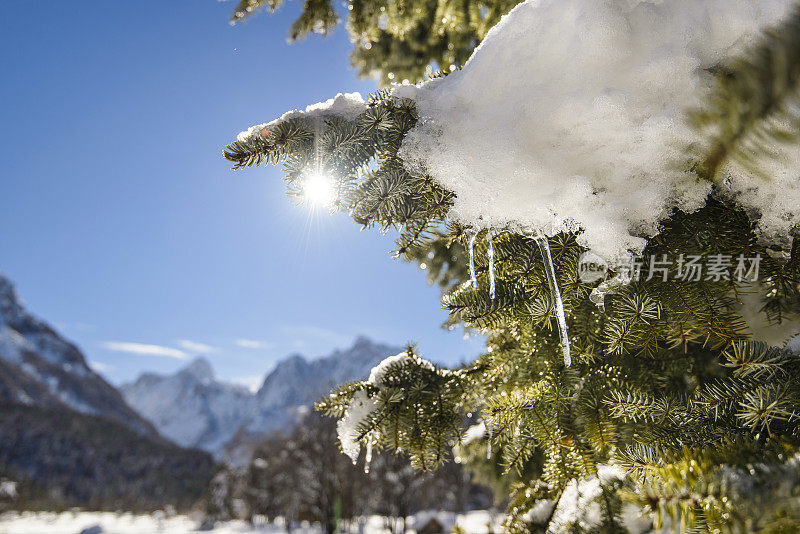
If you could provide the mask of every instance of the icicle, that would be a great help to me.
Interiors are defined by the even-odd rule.
[[[565,366],[569,367],[571,363],[570,347],[563,303],[558,286],[548,240],[540,229],[533,238],[539,247],[542,255],[549,286],[554,302],[558,326],[563,357]]]
[[[478,284],[475,271],[474,250],[474,245],[479,232],[475,230],[475,232],[471,237],[469,241],[469,263],[470,277],[473,287],[477,289]]]
[[[372,442],[373,441],[369,440],[366,445],[366,449],[364,469],[364,473],[367,474],[370,472],[370,466],[372,458]]]
[[[494,237],[493,233],[490,229],[487,233],[487,251],[489,266],[488,264],[489,272],[490,294],[491,299],[495,299],[495,276],[494,263],[495,255],[494,257],[493,237]]]
[[[491,426],[487,424],[487,428],[489,433],[488,445],[487,450],[487,459],[490,460],[492,456],[492,446],[493,434],[493,430]]]

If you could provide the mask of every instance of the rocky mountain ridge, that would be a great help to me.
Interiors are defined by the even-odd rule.
[[[50,509],[76,506],[110,510],[125,509],[155,510],[170,504],[184,511],[200,499],[214,468],[213,458],[203,451],[183,449],[159,435],[154,426],[128,406],[118,391],[90,368],[80,350],[47,324],[26,311],[9,280],[0,274],[0,479],[13,480],[19,489],[17,504],[21,507]]]
[[[255,437],[276,431],[286,430],[321,397],[337,385],[348,381],[365,378],[373,367],[389,356],[401,352],[402,348],[374,342],[366,337],[359,337],[350,348],[335,351],[324,357],[310,360],[298,354],[293,354],[278,362],[257,391],[252,392],[241,386],[223,382],[216,378],[208,361],[198,358],[176,373],[167,376],[145,373],[133,382],[119,388],[128,404],[153,423],[162,435],[182,446],[200,448],[221,457],[225,455],[225,451],[250,436]]]
[[[11,281],[0,273],[0,401],[47,408],[65,407],[84,414],[103,417],[124,424],[140,434],[153,436],[157,434],[154,426],[128,406],[118,391],[89,367],[84,356],[76,346],[65,339],[46,323],[29,313],[22,304]]]

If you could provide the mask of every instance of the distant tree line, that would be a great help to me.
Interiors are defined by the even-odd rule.
[[[356,525],[368,515],[383,515],[392,532],[405,532],[405,517],[425,509],[433,509],[460,512],[491,507],[493,503],[492,491],[473,482],[472,476],[461,464],[450,462],[434,473],[424,474],[412,467],[405,456],[394,454],[390,451],[375,452],[366,473],[363,454],[356,466],[339,450],[335,420],[312,413],[290,435],[269,438],[258,444],[248,465],[240,469],[220,468],[207,491],[207,514],[213,519],[240,518],[251,521],[258,515],[271,519],[282,516],[290,532],[293,524],[303,520],[319,522],[327,533],[333,533],[338,524],[348,527]]]
[[[0,509],[61,510],[73,507],[96,510],[124,510],[141,512],[162,509],[166,506],[185,511],[202,502],[203,492],[214,471],[214,460],[203,451],[183,449],[159,437],[142,436],[124,425],[102,417],[86,415],[64,408],[50,409],[0,401],[0,482],[7,488],[13,487],[13,495],[0,494]]]

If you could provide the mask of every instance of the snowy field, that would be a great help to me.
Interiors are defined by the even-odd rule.
[[[185,534],[198,532],[199,521],[186,516],[163,517],[158,515],[136,515],[128,513],[96,512],[70,512],[58,513],[36,512],[11,512],[0,515],[0,534]],[[497,532],[503,516],[482,511],[476,511],[461,515],[443,512],[423,512],[408,519],[408,534],[415,533],[414,527],[423,526],[432,519],[436,519],[447,533],[457,524],[470,534],[483,534],[489,532],[488,525],[493,524],[491,532]],[[203,531],[213,534],[232,534],[283,533],[287,530],[280,524],[249,525],[239,521],[217,523],[215,529]],[[390,534],[383,517],[374,516],[367,518],[362,534]],[[294,527],[292,532],[296,534],[321,534],[320,527],[305,523]],[[360,531],[354,526],[354,533]]]

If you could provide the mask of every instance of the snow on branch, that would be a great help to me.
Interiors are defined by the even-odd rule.
[[[640,250],[675,206],[689,212],[702,206],[711,186],[691,172],[690,147],[703,141],[687,120],[687,113],[708,95],[714,68],[752,44],[764,29],[781,21],[794,3],[788,0],[623,1],[617,0],[528,0],[512,10],[489,33],[462,70],[417,86],[395,86],[394,94],[416,100],[420,120],[405,138],[400,154],[407,166],[423,169],[457,196],[451,213],[462,222],[479,227],[541,228],[548,234],[583,229],[578,241],[608,259]],[[800,201],[800,186],[794,185],[793,198]],[[800,165],[792,169],[795,185]]]
[[[388,159],[384,174],[403,164],[402,180],[378,181],[387,192],[375,195],[379,206],[393,201],[391,212],[405,222],[419,213],[390,195],[415,179],[431,180],[456,197],[443,201],[450,218],[472,228],[509,229],[523,234],[577,232],[578,242],[610,262],[640,252],[675,207],[689,213],[703,206],[715,182],[718,192],[733,198],[757,216],[760,233],[775,242],[800,222],[800,160],[795,137],[787,141],[790,118],[800,114],[800,98],[791,101],[800,79],[793,67],[785,73],[775,71],[783,63],[800,65],[800,60],[784,53],[793,43],[766,32],[793,18],[793,0],[528,0],[518,5],[491,30],[461,71],[417,85],[397,85],[366,103],[357,93],[345,94],[242,132],[225,154],[237,167],[278,161],[287,156],[323,151],[328,145],[317,141],[327,127],[341,134],[331,146],[364,144],[364,150],[348,153],[346,171],[352,174],[373,164],[372,158]],[[752,105],[755,111],[739,110],[715,109],[726,73],[737,65],[751,68],[740,76],[773,72],[781,81],[761,85],[786,87],[782,94],[769,94],[775,102],[751,102],[745,85],[737,107]],[[732,147],[726,161],[714,159],[713,173],[703,173],[722,136],[742,146]],[[737,60],[748,54],[758,56],[772,42],[770,65],[760,69]],[[747,125],[747,130],[726,137],[724,119]],[[414,108],[398,119],[387,112],[397,101]],[[767,176],[758,178],[745,154],[752,155]],[[777,157],[757,158],[759,150]],[[773,107],[784,116],[769,115]],[[760,129],[751,119],[767,123]]]

